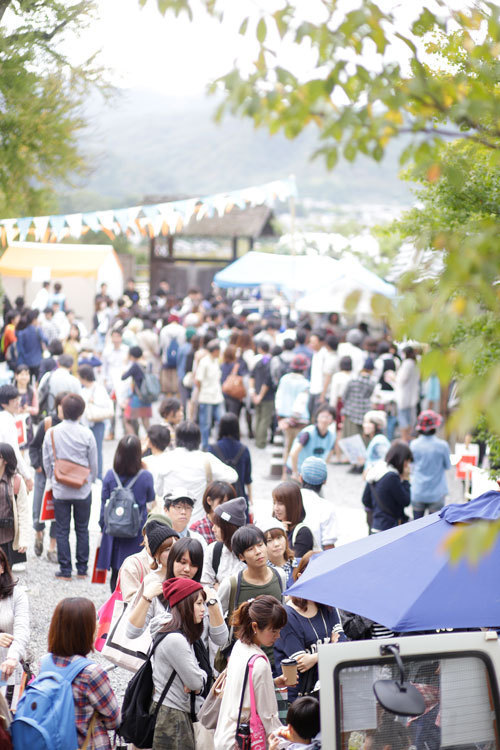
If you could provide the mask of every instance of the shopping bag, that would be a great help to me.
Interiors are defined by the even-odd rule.
[[[97,568],[97,564],[100,550],[100,546],[96,548],[91,583],[102,584],[106,584],[107,570]]]
[[[118,578],[117,584],[115,590],[108,599],[101,607],[98,611],[98,624],[96,638],[94,642],[94,646],[97,651],[101,652],[104,646],[109,633],[110,632],[115,602],[122,600],[122,594],[120,584],[120,578]]]
[[[44,493],[40,514],[40,521],[50,521],[55,520],[55,515],[53,498],[52,489],[51,487],[46,487]]]
[[[113,663],[134,673],[143,665],[152,642],[149,626],[138,638],[133,639],[126,636],[126,632],[128,621],[128,604],[120,600],[115,600],[112,621],[108,636],[101,652],[103,656]]]

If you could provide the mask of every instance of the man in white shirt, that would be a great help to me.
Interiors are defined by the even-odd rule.
[[[33,489],[33,481],[29,467],[20,453],[17,433],[16,420],[15,418],[18,414],[20,401],[18,392],[16,387],[12,385],[4,385],[0,387],[0,406],[3,408],[0,412],[0,442],[7,443],[12,447],[16,455],[18,471],[24,479],[28,493]]]
[[[360,348],[363,340],[363,335],[359,329],[354,328],[348,331],[346,335],[346,341],[339,344],[337,351],[339,358],[348,356],[351,357],[352,367],[352,375],[355,376],[361,371],[364,361],[366,358],[366,353]]]
[[[313,417],[322,397],[324,384],[324,375],[325,357],[327,353],[324,344],[324,334],[319,331],[314,331],[310,336],[308,344],[313,352],[311,363],[310,388],[309,391],[309,414]]]
[[[155,491],[157,496],[162,498],[170,491],[179,486],[183,486],[188,493],[195,500],[191,522],[192,523],[204,517],[204,511],[202,503],[203,494],[208,484],[213,481],[224,481],[232,484],[238,480],[238,474],[234,469],[221,461],[214,455],[199,450],[201,435],[198,425],[190,421],[182,421],[176,429],[176,448],[172,451],[164,452],[162,464],[157,467],[157,475],[155,483]]]
[[[122,403],[126,392],[128,388],[128,381],[121,381],[122,375],[126,368],[128,358],[129,348],[123,343],[122,332],[114,329],[111,333],[111,343],[106,345],[102,355],[104,382],[110,396],[114,391],[115,397],[114,402],[114,417],[111,422],[110,439],[114,437],[116,430],[116,426],[120,419],[121,411],[120,403]]]
[[[221,406],[223,402],[223,395],[221,385],[221,370],[219,362],[220,344],[216,338],[207,344],[208,354],[201,358],[195,373],[195,383],[199,390],[198,399],[198,417],[201,433],[203,450],[207,451],[212,424],[219,422],[221,414]]]
[[[41,289],[39,289],[31,305],[31,309],[36,309],[40,312],[44,311],[48,305],[50,294],[49,289],[50,285],[50,281],[44,281],[42,285]]]

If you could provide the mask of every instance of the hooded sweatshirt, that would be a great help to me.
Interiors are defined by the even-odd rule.
[[[410,503],[410,483],[406,480],[401,481],[400,475],[395,468],[384,461],[379,461],[368,469],[366,476],[367,482],[363,496],[363,503],[366,509],[373,512],[371,527],[373,531],[383,531],[398,525],[406,520],[404,510]]]

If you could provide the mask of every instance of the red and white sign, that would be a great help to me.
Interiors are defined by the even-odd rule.
[[[25,445],[27,441],[27,428],[26,423],[27,419],[27,415],[20,415],[16,420],[15,424],[16,424],[17,433],[18,445]]]
[[[40,521],[48,521],[55,520],[54,504],[53,499],[52,488],[46,488],[44,493],[40,515]]]

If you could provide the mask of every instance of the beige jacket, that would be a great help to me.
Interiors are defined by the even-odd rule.
[[[20,481],[19,492],[14,495],[13,505],[14,517],[14,530],[13,549],[16,550],[20,548],[28,548],[30,537],[30,516],[28,504],[28,497],[25,483],[23,478],[19,476]]]

